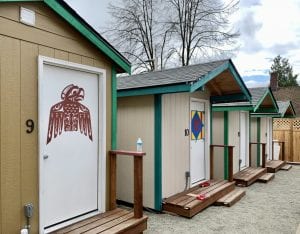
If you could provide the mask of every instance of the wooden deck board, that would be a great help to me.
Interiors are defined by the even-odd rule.
[[[120,232],[125,233],[127,232],[136,233],[144,231],[147,227],[147,219],[146,215],[141,218],[134,218],[134,212],[126,210],[117,208],[117,209],[103,213],[104,214],[97,215],[69,226],[61,229],[51,233],[54,234],[60,234],[64,233],[75,234],[88,233],[92,234],[97,233],[116,233]]]
[[[257,179],[259,180],[257,181],[261,182],[266,183],[273,179],[275,175],[274,173],[266,173]]]
[[[267,172],[267,169],[265,168],[254,168],[250,167],[245,169],[244,170],[237,173],[233,176],[233,178],[238,186],[248,186],[255,182],[257,179]]]
[[[272,173],[274,173],[281,169],[286,163],[284,162],[286,161],[276,160],[269,160],[271,161],[267,161],[266,164],[267,172]]]
[[[214,205],[225,206],[229,207],[233,205],[241,199],[246,194],[245,190],[241,189],[234,189],[234,190],[223,197],[217,200],[214,204]]]
[[[280,170],[284,170],[287,171],[291,169],[292,167],[292,165],[285,164],[285,165],[280,168]]]
[[[190,189],[175,195],[169,198],[164,200],[163,206],[163,210],[169,212],[175,213],[182,216],[190,218],[213,203],[221,197],[232,191],[234,187],[235,182],[230,182],[222,180],[218,181],[211,181],[210,186],[206,187],[202,187],[196,186]],[[196,200],[196,195],[203,194],[207,197],[203,200]],[[180,200],[179,197],[185,197]],[[173,201],[176,200],[176,202]]]

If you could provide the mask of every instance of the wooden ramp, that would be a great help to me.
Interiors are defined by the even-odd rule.
[[[259,167],[257,168],[249,167],[237,173],[233,176],[234,181],[236,181],[236,185],[239,186],[247,187],[248,186],[255,182],[257,179],[267,172],[267,168],[263,168]]]
[[[107,233],[105,234],[112,233],[140,233],[147,229],[147,219],[146,215],[141,218],[134,218],[134,212],[118,208],[114,209],[116,210],[109,211],[102,214],[98,215],[92,217],[76,223],[62,229],[52,232],[52,234],[61,234],[65,233],[74,234],[79,234],[83,233],[90,234],[103,233],[101,234]]]
[[[241,199],[246,194],[245,190],[237,188],[235,189],[223,197],[222,197],[215,202],[214,205],[221,206],[225,206],[229,207],[233,205]]]
[[[192,217],[204,209],[212,204],[225,195],[234,190],[235,186],[235,182],[229,182],[226,180],[217,180],[219,181],[211,180],[209,186],[205,187],[195,186],[183,192],[177,194],[168,198],[163,201],[163,211],[171,212],[185,217],[191,218]]]
[[[267,172],[270,173],[274,173],[281,169],[286,163],[284,162],[286,161],[276,160],[269,160],[271,161],[267,161],[266,164]]]
[[[273,179],[275,176],[275,174],[273,173],[266,173],[264,174],[260,177],[258,179],[259,182],[266,183]]]
[[[292,165],[286,164],[280,168],[280,170],[284,170],[287,171],[291,169],[292,167]]]

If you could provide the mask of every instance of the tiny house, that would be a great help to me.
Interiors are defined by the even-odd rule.
[[[212,136],[211,125],[211,107],[212,103],[250,100],[250,94],[230,59],[206,63],[158,71],[118,78],[118,138],[117,142],[118,148],[136,149],[135,142],[140,137],[143,141],[143,148],[147,153],[144,163],[144,206],[157,210],[162,210],[162,200],[185,190],[202,182],[210,179],[210,166],[209,151],[211,139],[223,134],[222,130]],[[133,183],[127,173],[132,166],[124,161],[120,161],[122,167],[118,168],[118,177],[127,178],[126,183],[118,183],[118,199],[128,202],[134,201],[130,192]]]
[[[258,155],[260,155],[260,144],[255,144],[256,146],[251,147],[252,143],[257,143],[257,119],[253,116],[260,117],[271,116],[277,114],[278,108],[275,100],[270,89],[268,88],[256,88],[254,89],[249,89],[252,98],[250,102],[241,102],[231,103],[213,104],[213,111],[212,123],[213,127],[213,134],[217,134],[218,128],[222,128],[225,129],[225,134],[213,139],[213,144],[227,144],[235,146],[233,152],[234,159],[233,160],[233,173],[237,175],[236,178],[239,176],[238,172],[242,171],[253,166],[260,166],[256,162],[259,156],[253,155],[254,148],[258,148]],[[219,169],[215,168],[215,173],[220,178],[228,176],[228,172],[226,170],[226,160],[228,152],[222,150],[216,158]],[[273,123],[267,117],[263,121],[267,123]],[[263,173],[263,170],[257,170],[253,175],[256,173]],[[246,186],[250,185],[247,181]],[[225,157],[221,157],[224,153]],[[270,147],[271,143],[267,146]],[[214,126],[219,126],[215,128]]]
[[[109,173],[106,167],[108,151],[115,147],[116,107],[116,73],[130,72],[130,63],[63,1],[57,0],[33,1],[22,1],[9,0],[0,2],[0,58],[0,111],[1,115],[0,144],[0,233],[20,233],[20,229],[30,224],[30,233],[47,233],[82,219],[105,211],[107,202],[107,189],[109,185],[106,180]],[[27,211],[28,221],[24,214],[24,205]]]

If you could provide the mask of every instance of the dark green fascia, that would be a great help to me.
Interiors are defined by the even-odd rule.
[[[260,99],[256,105],[254,109],[254,112],[260,111],[260,110],[264,111],[265,108],[261,107],[260,107],[265,98],[266,98],[269,94],[272,100],[272,102],[274,106],[275,110],[274,112],[278,113],[279,109],[276,101],[274,97],[269,88],[265,91],[265,92],[263,96]]]
[[[202,87],[208,82],[213,79],[218,75],[220,74],[228,68],[229,64],[229,62],[224,62],[222,65],[209,72],[202,78],[193,84],[191,85],[190,92],[194,92],[198,90],[198,89]]]
[[[0,4],[2,2],[41,2],[44,0],[0,0]]]
[[[238,111],[240,110],[249,111],[253,110],[253,107],[251,106],[213,106],[212,109],[215,112],[231,111]]]
[[[229,133],[229,127],[228,112],[226,111],[224,111],[224,145],[228,145],[229,139],[228,141]],[[229,157],[228,152],[229,154],[228,147],[225,147],[224,150],[224,179],[227,180],[228,178],[229,170],[228,172]]]
[[[140,88],[125,90],[119,90],[117,95],[120,97],[137,96],[144,95],[163,94],[170,93],[185,92],[189,92],[190,90],[190,85],[186,84],[179,84],[179,85],[151,87],[144,88]]]
[[[240,102],[238,101],[248,101],[246,95],[242,93],[238,93],[238,94],[225,95],[221,96],[212,96],[211,95],[210,100],[212,104],[221,103]]]
[[[261,120],[258,116],[257,121],[257,142],[259,143],[261,139],[260,140],[261,125],[260,127]],[[257,167],[261,166],[260,165],[260,146],[259,144],[255,146],[257,146]]]
[[[282,116],[277,113],[252,113],[251,112],[250,117],[260,118],[261,117],[268,117],[277,118],[275,117],[282,118],[280,117]]]
[[[278,111],[275,107],[271,108],[267,108],[261,107],[257,109],[254,113],[261,114],[266,114],[270,113],[277,114],[278,112]]]
[[[251,102],[252,100],[252,98],[250,92],[246,86],[238,72],[233,63],[230,59],[229,62],[229,69],[235,79],[238,83],[241,88],[243,93],[244,93],[247,98],[247,100]]]
[[[115,51],[111,49],[109,45],[100,37],[85,25],[79,19],[74,16],[68,11],[56,0],[44,0],[45,3],[53,10],[63,18],[71,25],[76,29],[85,37],[97,47],[102,52],[115,62],[121,69],[128,73],[130,73],[131,67],[130,63],[119,55]]]
[[[118,149],[117,148],[117,94],[116,85],[117,87],[116,67],[114,66],[112,66],[111,75],[111,84],[112,100],[111,113],[112,117],[111,128],[112,133],[111,134],[111,146],[112,150]]]
[[[158,94],[154,96],[154,103],[155,107],[154,114],[154,139],[155,143],[154,150],[154,201],[154,206],[155,210],[161,211],[162,209],[162,95]]]

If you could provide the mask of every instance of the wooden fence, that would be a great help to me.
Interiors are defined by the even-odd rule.
[[[285,158],[287,161],[296,162],[300,162],[300,118],[290,119],[284,118],[280,118],[282,119],[274,119],[273,122],[273,140],[277,140],[285,142]]]

